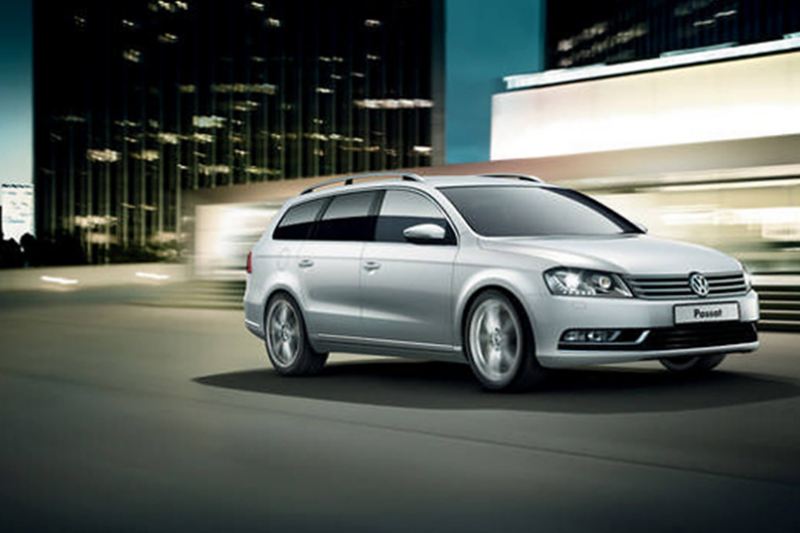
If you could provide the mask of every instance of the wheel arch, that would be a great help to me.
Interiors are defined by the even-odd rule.
[[[291,288],[286,285],[280,284],[275,286],[266,292],[262,305],[261,314],[261,322],[262,326],[265,326],[266,316],[269,304],[273,298],[282,293],[285,294],[291,298],[297,306],[299,311],[303,314],[303,311],[300,300]]]
[[[471,308],[476,299],[483,293],[490,290],[495,290],[505,295],[511,301],[527,328],[528,333],[531,335],[532,347],[535,353],[536,344],[535,341],[535,332],[533,316],[521,295],[515,290],[507,284],[493,281],[472,288],[466,293],[459,308],[457,321],[458,333],[458,338],[461,344],[463,357],[467,358],[466,343],[466,322]]]
[[[306,336],[313,349],[322,353],[324,346],[320,345],[319,340],[313,333],[313,327],[309,325],[308,314],[304,304],[304,299],[300,296],[299,291],[295,290],[291,285],[283,283],[277,283],[271,287],[269,291],[266,291],[261,307],[261,311],[260,322],[265,333],[266,331],[266,322],[268,305],[275,296],[283,293],[290,297],[294,302],[302,318]]]

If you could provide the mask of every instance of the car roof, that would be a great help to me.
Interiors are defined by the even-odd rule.
[[[533,181],[539,179],[531,176],[507,177],[496,175],[492,176],[482,175],[441,175],[437,176],[424,176],[425,183],[437,188],[453,186],[482,186],[505,185],[523,185],[538,186],[547,185],[540,181]]]
[[[325,186],[319,185],[320,189],[308,190],[296,198],[305,200],[321,196],[346,192],[378,189],[390,186],[400,186],[419,189],[452,187],[461,186],[490,186],[505,185],[547,187],[552,187],[534,177],[521,175],[508,177],[499,175],[431,175],[417,176],[413,179],[383,179],[332,186]],[[347,180],[344,176],[341,181]]]

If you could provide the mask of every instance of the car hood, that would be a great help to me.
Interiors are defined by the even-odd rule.
[[[507,238],[485,238],[481,240],[481,247],[509,253],[520,254],[552,262],[554,266],[589,268],[637,275],[687,273],[692,271],[707,272],[725,272],[741,270],[740,264],[730,256],[709,248],[693,244],[657,238],[640,234],[625,234],[606,236]]]

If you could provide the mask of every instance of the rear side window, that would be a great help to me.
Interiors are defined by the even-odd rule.
[[[312,238],[316,240],[357,241],[372,241],[374,233],[375,218],[371,211],[377,195],[375,191],[357,193],[343,194],[333,198],[324,213]]]
[[[320,210],[325,203],[325,199],[319,199],[294,206],[288,210],[278,225],[273,235],[273,239],[282,240],[303,240],[308,238],[314,225],[314,222]]]
[[[408,191],[394,190],[388,190],[384,197],[376,226],[375,240],[381,242],[407,242],[403,235],[403,230],[409,227],[420,224],[435,224],[445,229],[446,237],[442,244],[455,244],[455,235],[441,210],[434,202],[422,195]]]

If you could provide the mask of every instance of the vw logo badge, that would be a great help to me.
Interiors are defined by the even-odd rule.
[[[697,295],[701,297],[706,297],[709,293],[709,284],[707,279],[702,274],[698,273],[692,273],[689,278],[689,284],[692,291]]]

